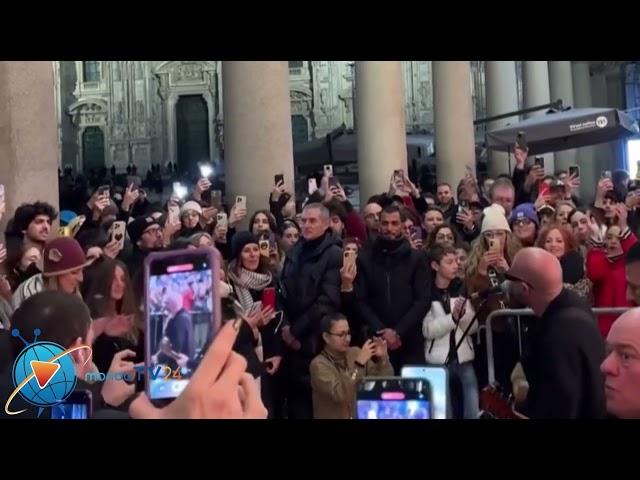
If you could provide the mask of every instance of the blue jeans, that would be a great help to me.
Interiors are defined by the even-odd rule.
[[[463,398],[463,413],[464,419],[477,419],[479,414],[479,399],[478,384],[473,366],[473,362],[467,362],[460,364],[451,364],[447,366],[449,375],[449,383],[456,382],[460,382]],[[450,413],[454,411],[451,406],[451,398],[449,394],[449,403],[448,408]]]

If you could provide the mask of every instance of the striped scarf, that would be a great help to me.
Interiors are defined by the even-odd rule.
[[[272,275],[270,272],[263,274],[247,270],[242,267],[237,268],[235,260],[229,266],[229,271],[228,275],[235,287],[236,296],[243,309],[248,312],[255,303],[251,294],[251,290],[261,291],[268,287],[272,281]]]

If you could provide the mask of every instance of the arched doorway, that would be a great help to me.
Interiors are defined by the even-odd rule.
[[[210,157],[209,129],[208,122],[209,115],[207,103],[203,96],[199,95],[183,95],[179,97],[176,107],[177,151],[177,163],[180,172],[196,172],[198,162],[209,161]]]
[[[82,134],[82,147],[83,169],[84,173],[90,173],[92,169],[97,173],[101,168],[105,167],[104,132],[100,127],[94,126],[85,128]]]

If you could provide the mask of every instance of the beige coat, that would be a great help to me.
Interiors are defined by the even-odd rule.
[[[360,381],[365,377],[379,376],[377,377],[393,376],[394,372],[388,357],[375,362],[370,360],[363,369],[356,365],[355,361],[361,349],[357,347],[350,347],[346,354],[346,358],[340,358],[334,357],[325,350],[319,355],[314,358],[310,366],[314,419],[346,419],[355,418],[355,406],[357,387]]]

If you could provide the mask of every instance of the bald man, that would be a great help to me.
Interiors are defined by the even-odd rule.
[[[602,364],[600,369],[605,376],[605,391],[607,410],[611,415],[621,419],[640,419],[640,308],[634,308],[624,313],[613,323],[607,338],[607,349],[610,353]]]
[[[597,327],[597,323],[588,305],[576,294],[563,288],[562,269],[557,258],[545,250],[537,248],[524,248],[517,253],[506,276],[510,280],[509,291],[514,301],[533,310],[538,319],[521,361],[529,386],[529,392],[522,413],[531,418],[603,418],[605,413],[604,381],[599,367],[605,357],[604,343]]]
[[[188,360],[193,358],[195,354],[195,344],[192,319],[191,314],[184,309],[182,295],[176,292],[169,292],[165,300],[165,306],[169,316],[163,322],[163,339],[168,339],[168,343],[165,343],[162,349],[162,354],[157,356],[160,363],[165,363],[174,369],[177,365],[181,367],[186,367]]]

